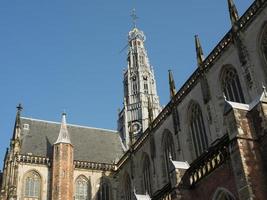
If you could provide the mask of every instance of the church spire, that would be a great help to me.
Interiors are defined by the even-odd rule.
[[[64,143],[71,144],[70,138],[68,133],[66,121],[66,113],[63,113],[62,115],[62,119],[61,126],[58,138],[56,142],[53,144]]]
[[[202,48],[199,37],[198,35],[195,35],[195,43],[197,58],[197,63],[199,68],[201,68],[204,60],[204,56]]]
[[[133,139],[135,140],[148,128],[150,123],[159,113],[161,109],[159,102],[159,98],[157,94],[156,82],[153,69],[150,64],[148,55],[145,46],[145,42],[146,38],[144,32],[136,27],[136,17],[135,10],[132,15],[133,19],[133,27],[128,34],[128,43],[127,64],[127,68],[124,72],[124,78],[123,82],[124,86],[124,97],[128,106],[126,110],[126,104],[119,115],[118,125],[118,129],[125,147],[129,148],[128,147],[127,139],[131,137],[129,135],[130,130],[127,130],[127,127],[132,126],[133,128]],[[150,120],[148,115],[149,109],[153,113]],[[149,108],[148,103],[148,97],[151,101],[151,107]]]
[[[171,70],[168,70],[169,76],[169,83],[170,93],[170,97],[171,99],[175,96],[176,92],[175,83],[172,72]]]
[[[21,112],[23,109],[22,105],[21,104],[20,102],[19,105],[15,108],[17,108],[16,117],[14,128],[13,137],[14,140],[19,138],[20,137],[21,121],[20,116],[21,118]]]
[[[228,5],[230,17],[232,25],[233,27],[239,19],[238,11],[237,10],[233,0],[226,0],[228,1]]]

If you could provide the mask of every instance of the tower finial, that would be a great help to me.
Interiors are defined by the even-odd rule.
[[[175,83],[172,72],[171,70],[168,70],[169,76],[169,82],[170,96],[171,99],[175,96],[176,92]]]
[[[16,107],[18,112],[21,112],[23,109],[22,104],[20,102],[19,105]]]
[[[238,11],[237,10],[233,0],[228,0],[228,5],[231,22],[233,27],[239,19]]]
[[[200,41],[199,36],[197,35],[195,35],[195,44],[196,48],[197,60],[198,67],[201,68],[204,60],[204,56],[202,47]]]
[[[135,7],[132,11],[131,15],[133,23],[133,27],[136,28],[136,22],[138,18],[138,16],[136,14],[136,10]]]

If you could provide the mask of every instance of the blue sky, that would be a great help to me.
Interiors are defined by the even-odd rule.
[[[168,68],[173,70],[177,88],[179,88],[196,67],[194,40],[194,35],[198,33],[206,56],[230,28],[230,22],[228,14],[227,0],[188,0],[184,1],[172,0],[165,1],[157,0],[51,0],[42,1],[32,0],[2,0],[0,4],[0,90],[1,94],[0,105],[0,165],[4,155],[5,149],[9,144],[13,129],[17,104],[21,102],[24,108],[22,116],[55,121],[60,121],[61,113],[64,109],[68,114],[67,119],[69,123],[109,129],[116,129],[117,115],[117,109],[122,106],[123,99],[122,80],[123,69],[126,65],[126,51],[120,52],[127,43],[127,34],[132,26],[130,14],[132,9],[136,8],[139,19],[136,25],[145,32],[147,38],[146,45],[150,61],[154,68],[161,104],[166,105],[169,99],[167,74]],[[240,15],[248,8],[253,0],[235,0]]]

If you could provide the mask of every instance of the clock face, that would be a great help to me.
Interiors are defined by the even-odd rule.
[[[140,122],[133,122],[132,127],[133,134],[136,134],[140,132],[142,128],[142,126]]]

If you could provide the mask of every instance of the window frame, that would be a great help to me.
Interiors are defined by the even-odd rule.
[[[228,101],[236,102],[241,103],[245,103],[245,98],[243,90],[241,84],[238,72],[233,66],[229,65],[223,68],[221,75],[221,89],[224,94],[224,95]]]
[[[192,102],[189,109],[190,116],[189,119],[189,128],[192,141],[194,150],[196,157],[200,156],[204,151],[208,148],[209,144],[206,128],[206,127],[203,115],[201,108],[199,104],[195,102]]]
[[[41,200],[42,182],[42,178],[39,172],[35,170],[31,170],[27,172],[26,172],[23,178],[23,199],[40,200]],[[29,181],[29,182],[26,181],[30,180]],[[37,188],[36,186],[37,183]],[[30,183],[31,182],[33,183]],[[32,184],[34,185],[31,185]]]
[[[74,184],[75,191],[74,196],[75,200],[90,200],[90,180],[83,175],[81,175],[77,177]],[[81,188],[79,184],[77,183],[82,182],[80,183],[85,184],[85,187],[83,187],[83,193],[81,196],[80,190],[81,192]],[[80,191],[77,191],[78,190]]]
[[[167,129],[165,129],[163,133],[162,139],[162,143],[163,161],[163,176],[165,175],[170,179],[169,175],[170,165],[170,155],[174,161],[176,158],[176,151],[173,136],[171,132]]]

